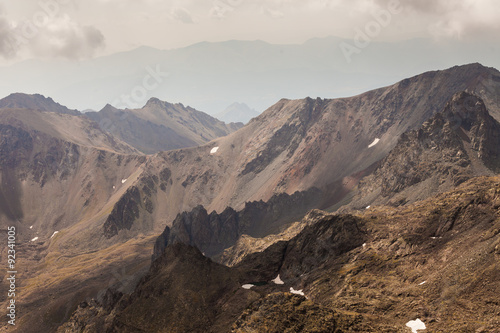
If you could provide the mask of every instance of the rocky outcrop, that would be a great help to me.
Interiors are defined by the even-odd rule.
[[[52,177],[57,175],[59,180],[64,180],[78,165],[80,157],[80,150],[78,146],[72,143],[50,137],[43,133],[36,131],[28,132],[20,127],[16,127],[9,125],[0,124],[0,169],[5,170],[11,170],[17,173],[16,178],[24,180],[29,177],[42,186]]]
[[[239,235],[239,220],[238,213],[229,207],[220,214],[213,212],[209,214],[202,206],[197,206],[192,211],[179,214],[174,221],[171,228],[167,227],[157,240],[155,246],[153,259],[158,258],[168,244],[181,243],[195,246],[205,253],[208,257],[221,252],[229,244],[233,244]]]
[[[104,234],[106,238],[110,238],[118,234],[118,231],[124,229],[130,230],[134,222],[140,215],[139,207],[141,206],[141,196],[138,188],[132,185],[115,205],[111,213],[106,220],[103,227],[104,229]]]
[[[103,232],[105,237],[109,239],[117,235],[122,230],[133,230],[146,233],[152,229],[151,221],[153,213],[155,209],[155,197],[159,189],[165,190],[170,180],[170,172],[167,168],[160,172],[160,177],[154,174],[144,173],[133,186],[129,187],[126,191],[115,204],[111,213],[107,218],[103,226]]]
[[[0,165],[2,168],[18,168],[22,164],[26,165],[32,152],[34,143],[30,133],[20,128],[9,125],[0,124]]]
[[[197,247],[209,258],[219,254],[225,249],[235,244],[239,237],[243,234],[259,237],[283,228],[292,222],[301,218],[306,211],[316,206],[321,200],[321,192],[315,189],[305,192],[298,192],[291,195],[283,194],[275,195],[267,202],[259,201],[246,203],[244,209],[238,212],[229,207],[219,214],[214,211],[209,214],[203,206],[197,206],[192,211],[179,214],[172,223],[172,227],[166,227],[163,233],[158,238],[155,245],[153,260],[160,256],[168,244],[182,243]]]

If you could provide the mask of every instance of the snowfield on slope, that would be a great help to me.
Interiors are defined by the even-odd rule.
[[[412,329],[412,333],[419,333],[416,331],[426,329],[426,327],[424,323],[419,319],[415,319],[417,320],[408,321],[410,322],[406,323],[406,326]]]
[[[380,139],[379,138],[375,138],[373,142],[367,147],[370,148],[374,146],[379,143]]]

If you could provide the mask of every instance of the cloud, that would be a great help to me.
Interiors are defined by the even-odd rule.
[[[49,28],[42,38],[42,42],[47,42],[48,50],[52,55],[73,59],[87,58],[92,56],[97,49],[104,47],[105,39],[102,33],[98,29],[93,26],[81,26],[73,22],[72,23],[56,28]]]
[[[70,1],[64,4],[59,0],[24,0],[10,2],[3,16],[0,10],[0,58],[18,55],[17,59],[29,57],[60,57],[78,59],[100,54],[121,51],[142,45],[148,45],[163,49],[183,46],[202,41],[215,41],[227,39],[261,39],[275,43],[300,43],[310,38],[332,35],[351,39],[355,31],[374,19],[373,12],[387,9],[390,3],[397,0],[180,0],[104,0]],[[500,28],[500,7],[497,0],[398,0],[403,11],[392,17],[391,24],[384,28],[378,40],[387,41],[408,39],[417,37],[443,39],[489,39],[498,41]],[[34,37],[24,38],[25,44],[12,37],[23,36],[22,30],[25,18],[31,21],[41,13],[51,14],[46,24],[38,28]],[[50,10],[39,3],[60,3],[57,8]],[[180,23],[190,25],[177,31]],[[100,52],[105,43],[107,50]],[[157,34],[163,30],[166,34]]]
[[[500,17],[500,8],[497,1],[493,0],[485,0],[479,1],[465,0],[458,3],[442,0],[428,7],[419,9],[428,11],[426,12],[434,17],[434,22],[429,24],[429,31],[434,38],[448,38],[474,40],[480,38],[493,38],[497,39],[500,28],[500,22],[497,17]]]
[[[188,24],[193,24],[194,22],[193,18],[189,11],[184,8],[180,7],[176,7],[172,9],[171,14],[172,18],[183,23]]]
[[[14,42],[13,44],[13,34],[12,29],[9,23],[5,17],[0,16],[0,55],[5,58],[10,58],[14,57],[17,53],[18,48]]]
[[[360,13],[369,13],[374,10],[380,10],[387,9],[391,3],[398,3],[403,10],[399,17],[400,18],[398,27],[402,34],[411,30],[420,30],[435,39],[449,39],[472,40],[484,38],[493,38],[498,39],[500,27],[500,6],[498,6],[498,0],[463,0],[459,1],[451,0],[349,0],[324,0],[323,3],[338,8],[349,8],[357,10]],[[413,22],[413,25],[408,25],[407,31],[405,28],[409,22]]]
[[[38,22],[31,20],[16,23],[10,37],[11,43],[11,48],[14,52],[23,51],[32,57],[56,57],[71,59],[82,59],[92,57],[95,51],[100,48],[104,47],[105,41],[103,34],[96,28],[92,26],[81,25],[74,21],[69,16],[65,15],[63,16],[47,18],[46,20]]]

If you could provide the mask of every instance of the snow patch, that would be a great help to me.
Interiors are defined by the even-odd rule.
[[[278,275],[275,279],[271,280],[273,282],[278,285],[283,285],[284,283],[281,279],[279,273]]]
[[[305,296],[305,295],[302,289],[300,290],[296,290],[292,287],[290,287],[290,293],[295,294],[296,294],[300,295]]]
[[[375,138],[373,142],[367,147],[370,148],[376,145],[380,140],[379,138]]]
[[[128,179],[123,179],[121,181],[123,185],[127,180]]]
[[[34,242],[40,238],[38,237],[36,237],[31,240],[33,242]]]
[[[423,285],[428,281],[424,281],[420,283],[419,286],[422,285]]]
[[[250,289],[256,285],[250,284],[245,284],[241,286],[243,287],[241,288],[249,290]]]
[[[215,147],[211,149],[210,154],[214,154],[218,151],[219,147]]]
[[[59,231],[55,231],[50,238],[53,238],[58,232],[59,234]]]
[[[415,319],[417,320],[408,321],[410,322],[406,323],[406,326],[412,329],[412,333],[417,333],[417,330],[421,330],[426,329],[426,327],[424,323],[419,319]]]

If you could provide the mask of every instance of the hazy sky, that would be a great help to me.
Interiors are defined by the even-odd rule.
[[[451,39],[467,41],[481,39],[489,43],[500,43],[500,8],[498,0],[297,0],[17,0],[0,0],[0,64],[7,64],[27,58],[56,58],[83,59],[128,50],[143,45],[164,49],[176,48],[202,41],[220,41],[232,39],[249,40],[259,39],[273,43],[301,43],[313,37],[336,36],[353,39],[357,31],[371,31],[373,40],[384,41],[408,39],[416,37],[427,37],[437,39]],[[376,23],[376,13],[380,13],[378,29]]]

